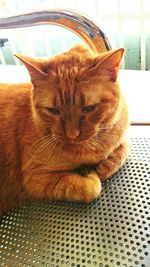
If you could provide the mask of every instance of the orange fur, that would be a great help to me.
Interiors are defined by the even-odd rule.
[[[24,56],[17,56],[26,66],[30,74],[32,83],[28,84],[1,84],[0,107],[0,152],[1,156],[0,161],[0,212],[5,212],[20,204],[25,200],[39,198],[83,202],[87,203],[98,197],[101,191],[101,185],[100,180],[105,180],[122,166],[127,156],[127,144],[128,112],[126,104],[117,81],[117,75],[119,66],[123,53],[123,49],[121,49],[100,54],[95,54],[86,48],[80,46],[76,46],[68,51],[47,60],[41,59],[35,59]]]

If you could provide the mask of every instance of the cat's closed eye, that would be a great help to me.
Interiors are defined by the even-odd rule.
[[[47,108],[47,111],[52,114],[55,115],[60,115],[61,113],[61,111],[57,108]]]
[[[89,113],[93,111],[94,109],[95,111],[95,109],[97,105],[98,104],[95,104],[93,105],[86,106],[81,110],[85,113]]]

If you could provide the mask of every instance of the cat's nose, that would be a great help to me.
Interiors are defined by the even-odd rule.
[[[68,138],[73,139],[75,139],[79,136],[80,132],[78,129],[68,129],[67,131],[66,129],[66,134]]]

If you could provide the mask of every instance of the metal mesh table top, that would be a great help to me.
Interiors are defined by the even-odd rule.
[[[129,156],[123,168],[109,180],[103,184],[103,190],[100,198],[88,205],[71,203],[43,201],[31,203],[26,203],[21,209],[2,217],[0,227],[0,266],[9,267],[83,267],[115,267],[119,266],[124,267],[150,267],[150,162],[150,138],[134,138],[132,141],[132,148]]]

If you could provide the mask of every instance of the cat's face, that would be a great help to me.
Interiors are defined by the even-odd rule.
[[[79,143],[97,136],[98,132],[107,125],[114,122],[119,111],[120,92],[119,87],[116,81],[118,67],[123,53],[122,49],[115,52],[108,52],[99,56],[91,54],[87,49],[78,46],[61,55],[55,57],[47,61],[37,61],[26,58],[21,58],[29,70],[34,87],[32,97],[32,101],[35,118],[36,120],[36,116],[47,134],[51,132],[53,137],[66,143]]]

